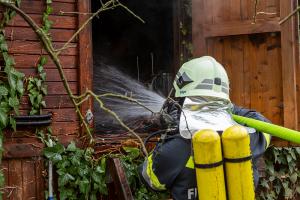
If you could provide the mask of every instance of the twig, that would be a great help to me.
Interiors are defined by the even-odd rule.
[[[55,53],[51,42],[47,34],[33,21],[31,17],[30,17],[20,9],[14,5],[6,2],[5,0],[0,0],[0,4],[4,6],[12,9],[16,11],[31,27],[36,33],[40,39],[45,49],[48,53],[59,71],[60,77],[67,92],[67,93],[71,100],[74,105],[76,112],[79,116],[79,117],[85,128],[87,133],[90,137],[90,143],[93,143],[93,139],[89,126],[84,119],[84,118],[80,110],[79,106],[76,105],[76,101],[72,98],[74,96],[71,90],[63,70],[63,68],[61,64],[57,54]]]
[[[62,11],[58,12],[62,15],[67,14],[72,14],[85,15],[93,15],[93,13],[89,13],[79,12],[69,12]]]
[[[299,6],[287,16],[281,20],[279,22],[280,26],[281,25],[291,18],[293,16],[298,12],[299,12],[300,8],[300,6]]]
[[[256,15],[275,15],[278,13],[274,12],[265,12],[261,11],[263,12],[257,12]]]
[[[253,21],[254,25],[256,23],[257,11],[258,1],[260,0],[254,0],[254,10]]]
[[[112,1],[109,1],[102,5],[103,6],[99,9],[88,18],[81,26],[71,37],[63,46],[63,47],[57,50],[55,51],[57,51],[57,55],[59,55],[61,51],[67,48],[68,48],[69,43],[74,40],[75,37],[85,28],[87,24],[89,24],[90,21],[101,12],[103,12],[103,11],[111,9],[115,7],[113,3],[112,7],[108,7],[114,2],[114,0],[110,0]]]
[[[86,26],[94,17],[99,15],[100,13],[104,11],[113,9],[119,6],[122,7],[139,20],[143,23],[146,23],[140,17],[135,14],[128,8],[124,5],[118,1],[114,0],[111,0],[105,3],[106,4],[101,3],[102,5],[100,9],[99,9],[88,18],[81,26],[72,36],[63,46],[63,47],[57,50],[56,51],[58,56],[61,52],[61,51],[67,48],[68,48],[69,43],[74,40],[74,39]],[[116,4],[114,3],[117,2]]]
[[[141,144],[143,153],[147,158],[148,154],[148,153],[144,144],[143,145],[143,141],[140,136],[131,129],[125,124],[124,123],[115,112],[112,111],[105,107],[103,103],[96,94],[95,94],[91,91],[87,91],[87,93],[94,97],[94,98],[99,104],[100,108],[111,115],[118,121],[120,125],[124,128],[131,134],[138,139]]]
[[[145,21],[141,18],[138,16],[127,7],[123,4],[119,2],[118,1],[119,6],[121,6],[123,8],[132,15],[143,23],[145,23]]]
[[[144,108],[152,113],[156,113],[155,112],[146,106],[141,103],[137,100],[130,97],[129,97],[122,95],[110,93],[105,93],[107,94],[97,95],[99,98],[104,97],[114,97],[123,99],[127,100],[131,102],[133,102]]]
[[[120,124],[123,127],[127,130],[134,136],[138,139],[141,144],[143,152],[145,156],[149,156],[141,138],[132,130],[125,124],[122,121],[117,114],[105,107],[103,103],[96,94],[89,90],[82,95],[78,96],[74,96],[71,90],[63,70],[63,68],[58,57],[59,53],[55,53],[51,42],[48,36],[32,19],[32,18],[25,13],[20,9],[13,4],[9,3],[5,0],[0,0],[0,5],[10,8],[16,11],[30,26],[36,33],[41,41],[45,49],[56,66],[59,72],[60,77],[67,92],[67,93],[71,100],[75,108],[76,113],[78,114],[81,122],[84,126],[87,133],[90,138],[90,143],[94,142],[89,126],[85,120],[80,110],[79,105],[75,100],[80,100],[79,104],[80,103],[87,99],[90,95],[91,96],[96,99],[102,109],[113,116]],[[104,10],[112,3],[114,4],[111,8],[115,7],[114,1],[108,1],[101,9]],[[85,25],[91,21],[92,17],[91,17],[80,27],[81,31]],[[100,9],[92,16],[95,16],[102,11]],[[69,41],[73,41],[72,37],[64,46],[67,46]],[[122,97],[118,95],[108,94],[114,96],[121,98]],[[122,7],[128,9],[124,4]],[[118,2],[117,6],[118,5],[123,5]],[[72,35],[75,37],[77,34]],[[76,32],[80,33],[80,30]],[[82,98],[86,98],[84,99],[82,101]],[[130,99],[129,97],[125,99]]]

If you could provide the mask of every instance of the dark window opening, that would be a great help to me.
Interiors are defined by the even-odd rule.
[[[133,81],[141,83],[147,88],[152,89],[166,97],[172,86],[174,64],[174,26],[173,1],[165,0],[154,0],[150,1],[132,0],[127,1],[120,1],[146,22],[144,24],[124,9],[120,7],[101,13],[98,18],[93,19],[93,47],[94,69],[93,83],[94,91],[99,93],[112,92],[134,97],[141,98],[145,90]],[[107,116],[98,111],[95,104],[95,129],[102,130],[112,129],[113,120],[106,120]],[[114,102],[114,106],[110,101],[107,106],[121,116],[122,120],[132,122],[134,110],[124,114],[122,106],[120,102]],[[92,1],[92,6],[93,12],[100,8],[100,1]],[[161,99],[157,100],[160,97],[153,97],[153,101],[159,101],[161,104]],[[122,85],[112,86],[109,84],[120,84],[121,81]],[[154,95],[147,93],[149,98]],[[124,119],[127,115],[129,120]],[[136,109],[136,112],[143,112]],[[129,105],[128,109],[132,109]]]

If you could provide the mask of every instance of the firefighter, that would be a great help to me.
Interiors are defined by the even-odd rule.
[[[145,183],[151,188],[156,191],[160,191],[169,190],[174,200],[197,200],[197,190],[196,177],[192,155],[191,139],[194,133],[202,129],[211,129],[217,131],[220,135],[227,128],[237,123],[232,120],[230,113],[252,118],[268,122],[270,121],[258,113],[252,110],[241,108],[232,104],[229,98],[229,81],[225,69],[213,58],[209,56],[205,56],[188,61],[183,64],[176,76],[173,85],[175,89],[175,100],[168,99],[163,108],[163,114],[161,114],[161,125],[169,130],[166,135],[160,139],[153,151],[140,168],[140,175]],[[264,133],[258,132],[254,129],[245,127],[250,135],[250,144],[251,148],[254,183],[257,187],[259,176],[257,166],[257,160],[264,152],[270,142],[270,135]]]

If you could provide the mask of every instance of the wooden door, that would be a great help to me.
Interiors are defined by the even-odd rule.
[[[289,14],[296,6],[293,0],[282,1],[276,0],[265,0],[256,2],[252,0],[212,0],[208,1],[202,0],[193,0],[193,34],[194,56],[210,55],[216,58],[226,69],[230,78],[231,96],[232,101],[238,105],[254,109],[260,112],[268,118],[274,123],[283,125],[290,128],[297,129],[298,124],[297,93],[297,88],[296,70],[298,69],[296,51],[296,29],[295,18],[292,18],[280,25],[279,21]]]

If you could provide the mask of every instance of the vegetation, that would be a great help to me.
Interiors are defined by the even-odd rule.
[[[66,147],[57,141],[53,140],[53,137],[44,135],[42,131],[37,131],[37,135],[46,145],[44,152],[44,156],[53,162],[58,176],[58,189],[60,199],[96,199],[97,194],[107,195],[106,174],[106,161],[111,157],[119,157],[125,170],[127,178],[134,194],[136,200],[147,200],[166,199],[169,194],[163,193],[157,193],[149,190],[142,184],[137,172],[138,166],[142,163],[147,152],[143,145],[141,149],[132,147],[123,146],[120,150],[118,154],[107,154],[95,159],[92,147],[78,148],[73,141]],[[141,142],[141,139],[129,128],[121,121],[115,113],[105,107],[101,99],[102,96],[95,95],[91,90],[79,96],[73,95],[65,78],[63,69],[58,57],[61,50],[68,47],[68,41],[62,49],[54,49],[48,32],[52,23],[48,18],[52,11],[51,0],[46,0],[46,9],[43,15],[43,25],[41,28],[36,25],[33,20],[19,9],[20,4],[20,0],[17,0],[12,3],[6,0],[0,0],[0,5],[5,5],[5,10],[2,21],[0,23],[0,52],[5,64],[0,71],[0,150],[2,155],[3,143],[3,130],[8,127],[16,128],[16,124],[12,114],[19,114],[20,99],[24,93],[24,74],[17,71],[14,67],[15,63],[13,57],[8,54],[8,48],[5,38],[4,28],[16,14],[16,12],[22,16],[34,30],[38,35],[44,47],[59,70],[60,76],[87,133],[91,138],[91,147],[93,143],[91,131],[80,110],[80,105],[90,97],[94,98],[101,108],[116,118],[122,125],[126,129]],[[283,148],[271,147],[266,154],[266,176],[261,180],[258,198],[263,199],[295,199],[300,194],[299,177],[299,166],[300,148]],[[45,107],[45,102],[43,98],[47,93],[47,88],[45,84],[46,74],[43,67],[47,62],[46,56],[41,56],[37,65],[37,76],[28,78],[27,90],[32,107],[29,114],[41,114],[41,110]],[[72,37],[69,41],[73,40],[84,27],[88,23],[101,12],[120,6],[139,19],[141,19],[135,15],[125,6],[118,1],[111,0],[102,5],[102,7],[87,20]],[[191,44],[187,41],[182,44],[186,51],[191,51]],[[188,38],[186,28],[182,24],[181,29],[183,37]],[[123,98],[138,103],[133,99],[112,94],[105,94],[119,98]],[[3,187],[4,179],[3,174],[0,174],[0,187]],[[55,141],[53,145],[49,145],[49,139]]]
[[[266,200],[283,199],[290,200],[294,200],[300,197],[300,147],[270,147],[265,154],[266,169],[265,173],[267,174],[260,181],[259,191],[257,195],[257,199]]]

